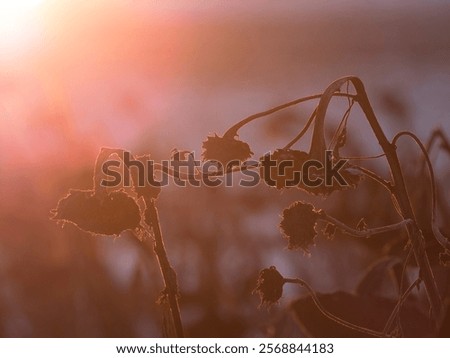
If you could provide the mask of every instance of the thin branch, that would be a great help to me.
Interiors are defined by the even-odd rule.
[[[399,288],[399,296],[401,297],[402,295],[404,283],[406,272],[408,262],[411,257],[412,253],[412,248],[410,247],[408,251],[408,253],[406,257],[403,265],[402,268],[400,283]]]
[[[394,321],[399,313],[402,306],[414,288],[419,286],[422,281],[420,277],[414,281],[402,295],[398,301],[391,314],[387,321],[383,330],[383,334],[387,334]]]
[[[283,282],[288,283],[298,284],[303,287],[306,288],[316,306],[321,313],[327,318],[345,327],[359,332],[368,335],[378,337],[388,337],[390,336],[384,333],[385,332],[380,332],[357,325],[340,318],[331,313],[323,307],[314,290],[304,281],[300,279],[296,278],[295,279],[289,278],[285,278]]]
[[[400,222],[393,224],[380,227],[363,230],[354,229],[350,227],[338,220],[333,217],[328,215],[325,211],[321,210],[319,213],[319,220],[325,221],[330,223],[334,225],[338,228],[343,232],[355,237],[364,238],[368,238],[382,233],[399,230],[407,227],[408,224],[412,223],[412,219],[406,219]]]
[[[406,278],[406,271],[409,260],[411,257],[413,252],[412,247],[413,246],[410,246],[402,267],[402,270],[400,274],[400,281],[398,289],[399,289],[399,296],[398,300],[402,300],[401,299],[403,295],[403,289]],[[401,316],[397,315],[398,319],[397,320],[397,324],[400,330],[402,330],[401,321],[400,322],[400,317]]]
[[[281,110],[297,104],[311,100],[322,98],[322,94],[317,94],[309,96],[300,98],[284,104],[278,106],[265,111],[254,114],[240,121],[234,125],[225,132],[224,136],[233,137],[237,135],[238,130],[255,119],[267,116]],[[352,98],[356,97],[354,95],[342,93],[335,93],[334,96],[341,97]]]
[[[431,225],[433,233],[436,239],[442,247],[448,250],[450,249],[450,241],[444,236],[442,234],[437,226],[436,218],[437,204],[437,192],[435,176],[433,167],[427,151],[425,147],[419,138],[414,134],[408,131],[402,131],[397,133],[393,139],[391,144],[395,145],[399,138],[403,136],[407,136],[413,139],[415,143],[419,146],[424,156],[425,160],[427,164],[428,170],[430,176],[431,196],[432,203],[431,204],[432,208],[431,213]]]
[[[328,149],[332,149],[334,150],[340,135],[341,135],[342,131],[347,125],[351,110],[355,102],[356,101],[348,99],[350,100],[349,101],[348,107],[343,116],[332,138],[328,147]]]
[[[443,130],[440,128],[436,128],[432,133],[432,134],[429,139],[426,146],[427,152],[430,152],[433,146],[437,139],[441,139],[441,143],[440,147],[449,154],[450,154],[450,142]]]
[[[303,128],[298,135],[289,142],[283,149],[284,150],[290,149],[297,141],[301,139],[306,132],[307,131],[314,120],[317,112],[317,107],[312,113],[309,118],[307,122]]]
[[[345,156],[340,156],[340,159],[355,160],[365,160],[376,159],[381,158],[386,156],[386,154],[385,153],[381,153],[381,154],[369,156],[357,156],[353,157]]]
[[[358,165],[353,164],[351,165],[361,171],[364,175],[371,179],[380,184],[392,194],[393,189],[391,184],[390,182],[385,180],[379,176],[375,173],[365,168]]]
[[[345,84],[349,82],[353,77],[344,77],[335,81],[328,86],[321,97],[318,105],[316,119],[309,152],[312,159],[321,160],[326,149],[325,138],[324,123],[327,110],[333,96],[338,94],[342,95],[340,88]],[[357,100],[358,96],[357,93],[356,97],[352,95],[353,99]]]
[[[209,172],[205,173],[197,169],[195,174],[191,174],[179,171],[174,169],[167,166],[164,166],[158,163],[154,163],[154,170],[157,171],[162,172],[174,178],[178,178],[182,180],[187,180],[192,179],[196,180],[212,178],[222,176],[228,174],[245,170],[250,169],[258,168],[260,165],[260,163],[244,164],[235,167],[229,168],[225,171],[221,171]]]

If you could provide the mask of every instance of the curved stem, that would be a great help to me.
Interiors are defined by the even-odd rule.
[[[330,223],[334,225],[338,228],[343,232],[355,237],[364,238],[368,238],[378,234],[393,231],[402,229],[407,227],[408,224],[412,223],[413,220],[407,219],[398,223],[370,229],[362,230],[353,229],[340,221],[331,216],[330,216],[323,211],[319,211],[319,220],[325,221]]]
[[[331,313],[323,307],[318,298],[314,290],[304,281],[300,279],[296,278],[295,279],[289,278],[285,278],[283,282],[288,283],[298,284],[303,287],[306,288],[316,306],[321,313],[327,318],[345,327],[371,336],[380,337],[389,337],[389,335],[357,325],[340,318]]]
[[[394,321],[398,315],[402,306],[414,288],[419,286],[422,281],[420,278],[417,278],[408,288],[403,294],[400,298],[393,310],[384,327],[383,332],[385,335],[388,332]]]
[[[315,118],[317,111],[317,107],[312,113],[307,122],[303,128],[298,135],[289,142],[283,149],[284,150],[290,149],[298,140],[300,140],[309,128]]]
[[[233,137],[237,135],[238,130],[255,119],[263,117],[269,115],[278,111],[300,103],[320,98],[324,95],[320,94],[319,94],[309,96],[300,98],[284,104],[278,106],[265,111],[254,114],[240,121],[231,127],[225,132],[224,136]],[[334,96],[347,97],[353,98],[355,95],[340,93],[334,93]]]
[[[351,111],[352,108],[355,102],[355,101],[349,99],[349,103],[348,107],[343,116],[332,138],[328,147],[329,151],[330,149],[335,150],[338,143],[339,138],[342,133],[343,130],[345,130]]]
[[[311,143],[310,152],[310,157],[317,160],[322,161],[323,159],[323,155],[326,149],[324,129],[324,123],[326,112],[332,97],[341,93],[338,92],[343,85],[354,77],[348,76],[337,80],[330,84],[321,97],[318,105],[316,118],[314,130]],[[358,98],[352,95],[351,95],[354,100]]]
[[[202,178],[206,179],[224,175],[253,168],[257,168],[261,165],[259,163],[249,164],[243,164],[240,166],[229,168],[225,171],[210,172],[206,173],[199,170],[198,169],[196,174],[191,174],[179,171],[162,165],[158,163],[154,163],[154,170],[162,172],[172,177],[181,179],[182,180],[187,180],[192,179],[199,180]]]
[[[431,208],[432,206],[431,213],[432,230],[436,239],[443,248],[450,250],[450,241],[442,235],[437,227],[436,219],[437,203],[437,191],[435,177],[433,167],[427,151],[425,147],[418,137],[414,134],[408,131],[402,131],[397,133],[393,139],[391,144],[395,145],[399,138],[403,136],[407,136],[413,139],[414,141],[419,147],[424,155],[430,177],[431,193],[431,201],[432,199]]]
[[[391,183],[385,180],[379,176],[375,173],[363,167],[353,164],[351,165],[353,166],[359,170],[365,175],[369,178],[380,184],[392,194],[392,187]]]
[[[440,128],[433,130],[432,134],[429,139],[426,146],[427,152],[431,152],[430,151],[437,139],[441,139],[441,145],[440,147],[449,154],[450,154],[450,142],[441,128]]]
[[[367,156],[358,156],[352,157],[344,156],[340,156],[340,159],[355,160],[364,160],[377,159],[387,156],[383,153],[380,153],[382,154]]]
[[[407,280],[406,276],[406,272],[409,260],[411,258],[412,254],[412,248],[410,247],[407,254],[403,264],[400,279],[399,290],[399,294],[401,297],[401,293],[402,295],[405,280]]]

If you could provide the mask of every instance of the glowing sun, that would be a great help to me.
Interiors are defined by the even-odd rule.
[[[44,0],[0,0],[0,8],[2,17],[9,15],[13,16],[33,9],[41,4]]]
[[[9,47],[15,44],[16,46],[21,45],[23,41],[32,33],[35,27],[34,24],[39,8],[45,0],[0,0],[0,44]]]

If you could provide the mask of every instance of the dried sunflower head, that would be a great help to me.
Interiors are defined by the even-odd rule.
[[[134,199],[122,191],[106,192],[96,194],[93,190],[70,190],[68,195],[61,199],[58,203],[57,208],[52,211],[53,215],[52,219],[71,222],[83,230],[92,233],[106,235],[118,235],[123,231],[129,229],[133,229],[139,226],[141,218],[140,210]]]
[[[266,305],[270,306],[271,305],[278,302],[278,300],[282,297],[283,291],[283,286],[285,282],[283,277],[277,270],[275,266],[271,266],[270,268],[267,268],[260,271],[257,282],[257,285],[254,291],[255,292],[259,293],[261,300],[261,306]]]
[[[233,137],[226,136],[222,137],[215,135],[213,136],[208,136],[206,141],[204,141],[202,146],[203,150],[202,155],[203,160],[208,160],[220,162],[225,170],[232,167],[232,161],[238,161],[243,162],[251,157],[253,154],[248,144]]]
[[[287,149],[278,149],[266,155],[260,159],[260,175],[267,185],[275,187],[278,189],[293,187],[297,187],[301,181],[301,173],[303,164],[308,158],[308,154],[302,151]]]
[[[287,208],[283,210],[282,219],[280,223],[280,228],[284,236],[288,241],[288,249],[301,249],[307,254],[309,254],[309,247],[314,244],[314,239],[317,234],[315,226],[316,226],[316,221],[319,216],[319,212],[315,209],[313,205],[301,201],[297,201]]]

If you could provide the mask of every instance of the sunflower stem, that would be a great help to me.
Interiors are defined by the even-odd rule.
[[[375,235],[383,233],[402,229],[407,227],[407,225],[413,222],[411,219],[407,219],[395,224],[387,225],[379,227],[363,230],[354,229],[346,225],[340,221],[331,216],[330,216],[323,211],[320,211],[319,215],[319,219],[330,223],[334,225],[342,231],[354,237],[367,238],[371,237]]]
[[[387,334],[370,329],[354,324],[334,315],[324,308],[317,296],[314,290],[304,281],[298,278],[285,278],[284,281],[286,283],[290,283],[297,284],[306,289],[310,295],[314,303],[319,311],[327,318],[345,327],[371,336],[380,337],[390,337]]]
[[[311,100],[322,98],[323,94],[317,94],[309,96],[300,98],[286,103],[275,107],[265,111],[254,114],[240,121],[231,127],[225,132],[224,136],[233,137],[237,135],[238,130],[247,124],[258,118],[264,117],[271,114],[297,104]],[[354,98],[355,96],[350,94],[342,93],[333,93],[333,96],[336,96],[350,98]]]
[[[416,262],[420,269],[420,276],[424,282],[433,317],[437,326],[441,323],[443,316],[443,310],[442,303],[434,276],[425,248],[425,241],[422,233],[417,225],[415,215],[409,197],[400,164],[395,145],[388,140],[381,127],[376,117],[369,100],[362,82],[358,77],[352,76],[346,76],[335,81],[328,86],[320,100],[318,107],[310,150],[310,154],[312,158],[320,159],[326,147],[325,145],[324,124],[326,112],[332,98],[335,93],[339,93],[340,89],[343,85],[351,83],[356,91],[355,101],[359,104],[364,113],[366,118],[386,157],[390,169],[392,181],[392,199],[393,203],[403,218],[412,220],[407,225],[408,236],[411,242]]]
[[[184,337],[183,329],[178,301],[179,292],[176,273],[170,264],[165,247],[160,225],[158,212],[153,199],[149,200],[146,200],[146,213],[147,213],[145,221],[152,229],[154,236],[154,251],[157,257],[162,276],[164,280],[165,288],[163,293],[167,298],[170,307],[172,319],[176,334],[176,338]]]
[[[395,145],[389,142],[380,125],[376,117],[366,93],[362,81],[356,77],[347,77],[347,80],[351,81],[357,93],[357,100],[361,107],[380,145],[386,156],[391,172],[392,179],[394,184],[393,189],[393,195],[401,211],[402,215],[405,219],[412,219],[411,223],[407,225],[408,233],[412,246],[416,262],[420,269],[420,276],[425,285],[428,299],[432,309],[432,314],[436,325],[441,325],[443,311],[441,299],[431,266],[425,248],[425,241],[422,233],[417,225],[415,215],[411,205],[396,149]]]

